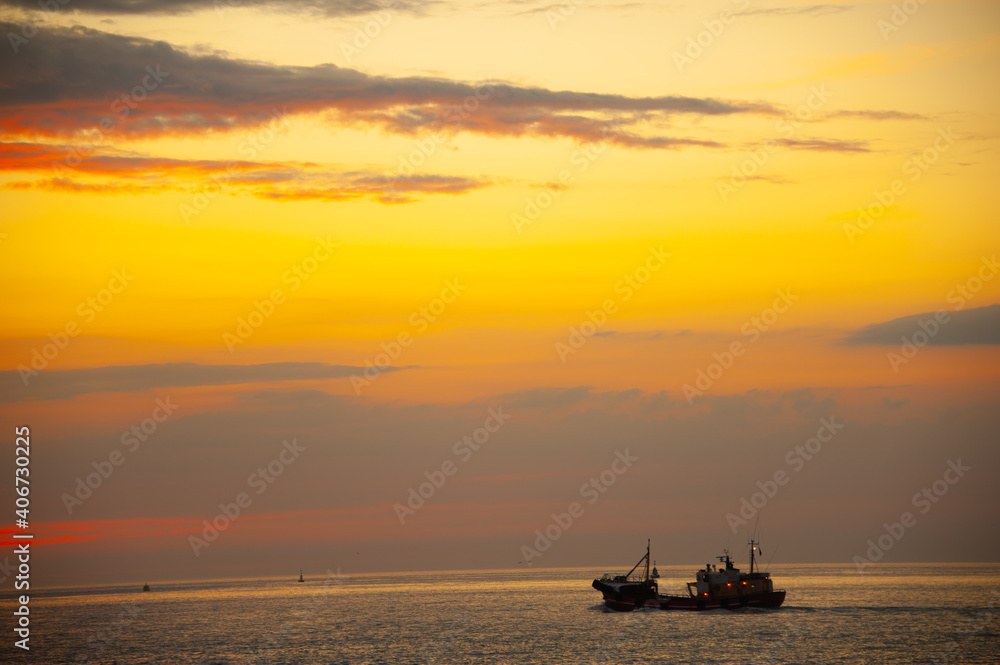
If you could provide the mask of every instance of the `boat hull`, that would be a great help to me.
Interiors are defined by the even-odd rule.
[[[786,592],[781,590],[721,598],[712,597],[673,596],[644,594],[636,595],[629,594],[627,590],[616,589],[595,580],[593,586],[602,592],[606,606],[616,611],[625,612],[646,608],[668,610],[703,611],[718,609],[739,610],[747,607],[758,608],[779,608],[784,601]]]

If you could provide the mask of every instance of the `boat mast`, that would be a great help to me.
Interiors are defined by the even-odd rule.
[[[634,571],[645,561],[645,574],[644,581],[648,581],[649,577],[649,560],[650,554],[649,539],[647,539],[647,551],[643,558],[626,574],[626,578],[627,577],[631,576]]]
[[[755,546],[756,544],[752,538],[750,544],[751,549],[750,556],[750,574],[752,577],[754,571],[755,551]]]

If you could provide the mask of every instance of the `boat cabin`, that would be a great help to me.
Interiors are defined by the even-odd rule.
[[[706,597],[723,598],[744,596],[748,594],[768,593],[773,591],[773,585],[769,573],[761,572],[741,573],[739,569],[734,567],[727,550],[724,555],[717,557],[724,568],[719,569],[714,565],[706,564],[706,568],[698,570],[696,574],[696,581],[687,583],[689,594],[694,597]],[[753,563],[750,570],[753,571]]]

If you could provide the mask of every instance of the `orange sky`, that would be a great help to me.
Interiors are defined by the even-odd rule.
[[[898,549],[899,560],[978,560],[994,555],[996,535],[971,526],[996,521],[996,489],[991,484],[1000,321],[996,220],[997,5],[972,1],[927,3],[895,26],[892,2],[614,3],[567,8],[521,2],[368,4],[247,2],[218,10],[186,0],[136,5],[112,0],[41,13],[22,1],[0,8],[7,43],[0,50],[0,270],[3,274],[0,420],[33,428],[32,518],[48,561],[64,567],[50,584],[82,580],[84,560],[106,579],[144,572],[144,556],[180,578],[220,576],[238,559],[241,571],[277,572],[276,541],[290,548],[297,563],[377,569],[508,566],[523,559],[520,547],[627,445],[643,459],[544,557],[546,566],[612,561],[633,549],[601,534],[685,542],[661,560],[683,562],[731,535],[725,517],[827,416],[849,423],[831,452],[773,499],[765,524],[795,561],[848,560],[955,457],[976,461],[972,472]],[[292,438],[307,442],[306,464],[291,464],[202,559],[186,540]],[[393,507],[497,406],[516,414],[406,525],[397,522]],[[72,512],[64,497],[116,450],[124,461]],[[156,428],[134,452],[122,438],[145,419]],[[158,398],[181,405],[161,422],[152,421]],[[695,477],[714,488],[681,491]]]

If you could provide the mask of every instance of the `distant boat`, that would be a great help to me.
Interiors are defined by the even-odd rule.
[[[148,583],[144,583],[144,585],[142,591],[145,592],[149,592],[150,590]]]
[[[655,564],[655,559],[654,561],[654,565],[652,569],[651,578],[654,579],[659,579],[660,575],[659,574]]]
[[[593,581],[592,586],[603,593],[605,604],[611,609],[625,612],[643,608],[657,608],[665,610],[698,610],[727,609],[734,610],[744,607],[778,608],[785,601],[786,591],[774,589],[769,573],[754,570],[755,554],[759,549],[756,542],[750,540],[750,573],[742,573],[734,567],[728,551],[724,551],[724,556],[717,557],[725,567],[719,570],[709,565],[696,573],[696,581],[687,583],[688,596],[659,595],[657,582],[651,577],[649,567],[649,543],[644,557],[625,575],[607,575]],[[644,564],[640,575],[633,575]]]
[[[301,569],[300,571],[300,576],[298,580],[299,583],[304,583],[304,580]]]

